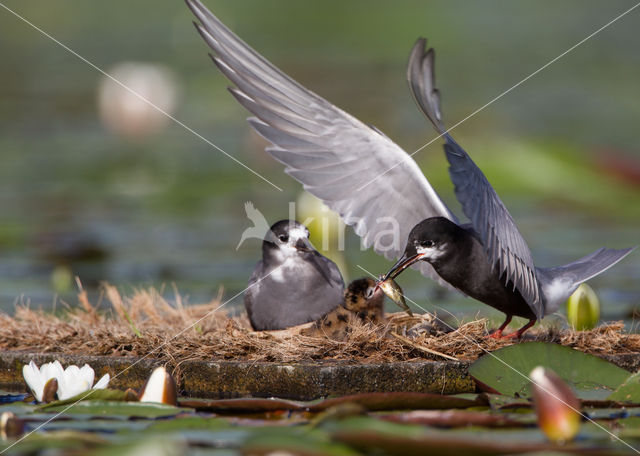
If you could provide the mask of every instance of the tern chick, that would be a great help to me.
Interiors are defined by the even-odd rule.
[[[349,331],[349,324],[351,320],[356,319],[364,323],[380,324],[384,322],[384,299],[385,295],[380,288],[376,286],[376,281],[370,278],[363,278],[352,281],[344,291],[344,301],[341,305],[316,321],[314,325],[301,331],[301,335],[316,337],[326,336],[334,340],[343,340],[347,338]]]

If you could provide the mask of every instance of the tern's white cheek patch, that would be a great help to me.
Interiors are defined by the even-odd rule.
[[[439,245],[430,247],[416,246],[416,252],[423,257],[421,259],[430,260],[436,260],[442,256],[443,256],[446,250],[446,244]]]

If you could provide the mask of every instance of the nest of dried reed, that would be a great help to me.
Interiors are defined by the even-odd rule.
[[[454,330],[447,329],[431,314],[411,316],[401,313],[388,315],[385,324],[375,325],[351,319],[347,328],[348,336],[341,340],[334,340],[321,335],[312,337],[300,334],[301,326],[282,331],[256,332],[252,330],[245,315],[231,316],[222,308],[220,298],[205,304],[185,306],[179,294],[169,301],[155,289],[137,290],[131,297],[123,296],[116,287],[105,284],[102,289],[108,309],[98,308],[90,303],[84,290],[78,294],[78,306],[68,307],[61,315],[18,305],[14,315],[0,314],[0,349],[73,354],[119,356],[150,356],[176,365],[189,360],[298,362],[320,360],[332,360],[337,362],[374,363],[434,359],[473,360],[485,353],[516,342],[509,340],[487,339],[487,320],[483,319],[464,323]],[[552,341],[594,354],[640,353],[640,335],[627,333],[621,321],[602,325],[594,330],[579,332],[538,326],[527,333],[527,340]]]

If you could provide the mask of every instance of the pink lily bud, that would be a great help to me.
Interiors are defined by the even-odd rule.
[[[537,416],[538,425],[550,441],[557,443],[564,443],[572,440],[579,431],[581,419],[580,408],[580,403],[571,389],[560,377],[553,372],[538,365],[531,373],[533,400]]]

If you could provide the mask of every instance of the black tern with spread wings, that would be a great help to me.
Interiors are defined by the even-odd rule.
[[[535,267],[528,247],[507,210],[485,177],[468,155],[445,131],[441,119],[439,93],[434,86],[433,68],[434,50],[425,51],[426,40],[419,40],[413,48],[408,71],[408,77],[412,92],[420,107],[445,139],[445,150],[456,195],[471,224],[461,225],[431,186],[415,162],[408,154],[381,132],[364,124],[290,78],[236,36],[197,0],[185,0],[200,22],[195,26],[213,52],[212,59],[220,70],[236,87],[229,89],[236,99],[255,116],[248,119],[255,130],[272,144],[265,150],[285,166],[285,172],[303,184],[305,189],[322,200],[361,236],[364,244],[389,259],[401,258],[388,275],[396,275],[409,266],[416,267],[426,276],[449,288],[456,289],[506,313],[508,319],[495,334],[499,336],[513,315],[528,317],[531,322],[515,334],[519,336],[538,319],[556,310],[580,283],[607,269],[628,254],[631,249],[619,250],[601,249],[582,259],[565,266],[544,269]],[[405,250],[398,242],[408,238]]]
[[[529,322],[519,330],[504,337],[519,337],[539,319],[555,311],[575,291],[579,284],[603,272],[629,254],[634,248],[618,250],[602,248],[570,264],[552,268],[540,268],[535,266],[527,243],[522,237],[512,217],[482,172],[446,130],[442,122],[439,91],[435,87],[434,64],[435,54],[433,49],[426,50],[426,40],[422,38],[415,43],[410,56],[407,75],[412,94],[424,113],[445,140],[444,148],[456,196],[471,223],[462,225],[441,217],[428,218],[416,225],[410,232],[404,254],[386,276],[394,277],[411,264],[421,261],[430,263],[441,277],[464,293],[505,313],[507,318],[492,336],[499,337],[514,315],[529,318]]]

